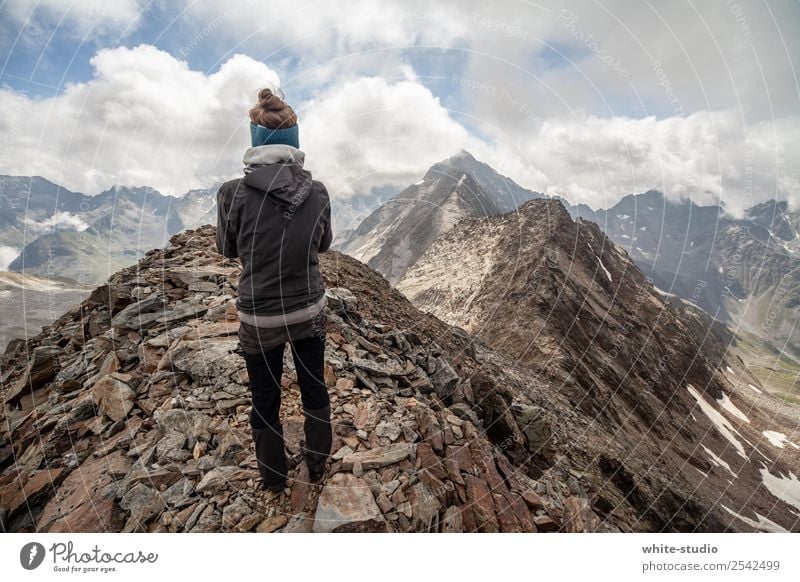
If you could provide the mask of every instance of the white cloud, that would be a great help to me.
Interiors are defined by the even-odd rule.
[[[659,189],[672,199],[690,197],[699,204],[725,203],[728,211],[735,214],[757,202],[772,198],[785,199],[794,197],[800,185],[800,155],[794,145],[800,137],[800,117],[785,118],[779,122],[764,121],[747,126],[747,134],[742,130],[736,110],[703,112],[660,119],[649,117],[643,119],[586,117],[582,119],[545,121],[539,129],[519,138],[500,140],[492,150],[485,153],[487,161],[532,189],[565,196],[573,203],[584,202],[595,208],[612,206],[623,194]]]
[[[743,125],[736,108],[661,118],[600,117],[592,115],[549,116],[532,124],[518,103],[521,120],[498,123],[472,116],[482,138],[477,137],[424,84],[425,77],[405,63],[397,80],[374,76],[337,79],[294,106],[299,114],[301,147],[307,152],[307,167],[324,182],[340,204],[380,186],[402,187],[418,180],[429,166],[464,147],[530,189],[560,194],[595,207],[609,207],[623,194],[657,188],[673,197],[690,196],[702,204],[722,200],[733,210],[773,197],[792,198],[800,189],[800,154],[794,145],[800,138],[800,118],[792,117]],[[165,193],[178,194],[238,175],[242,153],[249,144],[247,112],[264,80],[279,83],[278,75],[264,64],[244,55],[233,55],[211,74],[191,70],[186,63],[151,46],[99,50],[91,62],[96,71],[92,80],[68,86],[60,96],[33,99],[9,89],[0,89],[0,108],[8,113],[0,119],[0,128],[13,155],[8,155],[0,172],[23,175],[41,175],[74,191],[97,193],[115,184],[151,186]]]
[[[43,220],[36,221],[26,216],[24,220],[28,228],[37,235],[49,230],[59,230],[64,229],[69,230],[84,231],[90,226],[78,216],[66,211],[60,211]]]
[[[117,38],[132,33],[139,25],[144,8],[147,4],[146,0],[116,0],[112,3],[104,0],[6,0],[3,5],[4,12],[10,19],[19,25],[24,25],[23,39],[39,41],[42,36],[50,37],[55,31],[65,32],[77,38],[95,38],[100,37]]]
[[[95,69],[94,78],[88,82],[69,85],[62,94],[50,98],[32,99],[8,89],[0,89],[0,108],[13,113],[0,119],[0,131],[8,134],[14,154],[7,162],[4,172],[25,175],[42,175],[70,189],[92,193],[104,190],[115,184],[152,186],[163,192],[177,194],[227,178],[241,167],[241,155],[249,140],[247,112],[264,80],[278,82],[278,76],[264,64],[242,55],[233,56],[211,75],[189,69],[186,63],[147,44],[133,48],[106,49],[98,52],[91,62]],[[18,120],[23,120],[25,130],[21,131]]]
[[[329,190],[340,200],[382,185],[407,185],[417,180],[428,167],[464,147],[478,146],[479,142],[470,136],[465,128],[450,117],[447,110],[432,93],[409,74],[409,79],[392,83],[379,77],[362,78],[336,86],[314,98],[299,109],[301,128],[301,146],[308,153],[307,166],[328,184]]]
[[[602,3],[586,0],[539,0],[532,2],[501,0],[490,5],[480,0],[432,3],[425,0],[359,0],[347,3],[306,0],[275,4],[267,12],[257,0],[240,0],[232,4],[203,0],[186,0],[184,18],[196,29],[215,22],[215,38],[224,37],[242,47],[250,47],[274,59],[291,59],[296,72],[291,84],[334,80],[337,75],[397,75],[403,56],[446,62],[454,56],[443,51],[451,48],[463,60],[453,72],[482,81],[536,105],[541,116],[564,115],[578,108],[603,117],[624,114],[646,117],[737,107],[749,121],[790,115],[796,110],[799,91],[796,66],[799,55],[795,32],[800,23],[800,10],[793,0],[754,5],[728,2],[633,4],[625,0],[611,0]],[[473,94],[478,106],[472,113],[481,118],[517,123],[520,115],[496,100]]]

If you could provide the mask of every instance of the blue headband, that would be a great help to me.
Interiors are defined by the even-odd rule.
[[[253,147],[270,144],[280,144],[289,145],[299,149],[299,129],[297,124],[291,127],[282,129],[272,129],[250,122],[251,138],[251,142]]]

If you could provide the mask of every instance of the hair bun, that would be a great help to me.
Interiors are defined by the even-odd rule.
[[[281,89],[263,88],[258,92],[258,102],[249,112],[250,118],[252,122],[272,129],[276,129],[290,127],[296,125],[297,121],[296,115],[292,108],[285,102]]]

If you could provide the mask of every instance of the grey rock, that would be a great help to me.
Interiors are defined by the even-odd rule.
[[[313,527],[314,533],[341,532],[387,532],[387,524],[378,506],[368,485],[362,480],[348,473],[336,473],[321,492],[317,505]]]
[[[361,468],[366,471],[367,470],[378,468],[397,463],[407,458],[411,452],[411,445],[404,443],[395,443],[395,444],[368,450],[360,451],[347,455],[342,460],[342,469],[346,471],[351,470],[356,463],[360,463]]]
[[[247,514],[253,513],[251,507],[241,499],[238,499],[224,507],[222,515],[222,528],[225,530],[233,530]]]
[[[238,339],[222,337],[220,338],[209,338],[201,340],[182,340],[175,343],[164,355],[159,363],[159,368],[163,370],[168,369],[178,370],[185,373],[198,383],[207,384],[213,384],[217,378],[227,377],[236,368],[236,360],[233,352],[237,347]]]
[[[531,451],[538,451],[545,447],[552,435],[552,430],[548,422],[544,416],[544,411],[539,407],[518,402],[513,402],[511,409],[516,421],[526,438],[528,449]]]
[[[375,427],[375,434],[380,437],[385,437],[392,441],[397,440],[402,432],[401,426],[397,422],[382,421]]]
[[[431,376],[434,388],[438,396],[443,399],[449,398],[453,392],[460,379],[454,369],[450,366],[448,362],[440,356],[437,361],[436,370]]]
[[[326,288],[325,293],[328,307],[332,312],[338,315],[343,316],[348,313],[355,313],[357,309],[357,299],[353,293],[348,289],[340,287]]]
[[[346,456],[351,454],[355,451],[350,447],[345,445],[339,449],[334,453],[332,454],[331,458],[334,460],[341,460]]]
[[[189,531],[193,533],[209,533],[219,531],[221,527],[222,517],[214,508],[212,505],[209,505],[202,513],[199,517],[196,524]]]
[[[156,454],[158,459],[161,460],[167,459],[169,454],[172,452],[184,449],[187,442],[187,437],[185,434],[172,430],[170,430],[158,443],[156,446]]]
[[[244,469],[234,466],[226,466],[222,467],[217,467],[208,472],[197,485],[196,490],[201,493],[206,492],[213,493],[227,486],[229,482],[242,481],[257,477],[257,472],[249,469]]]
[[[190,497],[194,489],[191,482],[185,477],[182,478],[169,487],[162,493],[162,497],[167,505],[174,509],[179,509],[190,505],[194,500]]]
[[[142,483],[137,484],[124,494],[120,502],[120,506],[124,509],[130,512],[130,517],[124,530],[129,532],[139,530],[152,518],[165,509],[165,504],[161,494],[154,489]]]
[[[151,295],[145,299],[127,306],[113,317],[111,321],[112,326],[116,328],[137,330],[144,329],[151,327],[157,323],[163,312],[164,307],[167,299],[160,295]]]
[[[391,376],[400,377],[406,375],[403,367],[396,361],[392,360],[382,363],[373,360],[362,358],[354,358],[350,359],[351,364],[371,374],[378,376]]]
[[[481,427],[481,421],[471,406],[465,403],[457,403],[452,405],[448,408],[454,415],[462,420],[470,421],[474,425],[477,427]]]
[[[206,441],[210,440],[210,435],[209,428],[211,421],[211,417],[201,412],[178,409],[173,409],[165,411],[156,411],[154,414],[157,424],[167,433],[171,431],[180,433],[198,440]]]

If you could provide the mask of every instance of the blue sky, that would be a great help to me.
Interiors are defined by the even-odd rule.
[[[10,145],[0,158],[0,173],[44,175],[73,189],[94,193],[114,183],[147,184],[174,195],[236,174],[246,145],[246,111],[263,79],[278,78],[301,120],[301,142],[317,175],[331,183],[334,195],[341,203],[416,181],[432,163],[465,148],[525,186],[597,207],[610,205],[623,194],[657,188],[674,197],[694,197],[700,202],[723,198],[731,209],[772,197],[793,198],[799,184],[796,147],[800,93],[796,65],[800,11],[795,1],[740,5],[725,1],[660,5],[607,2],[535,3],[522,1],[438,3],[418,1],[294,2],[288,5],[252,1],[194,2],[7,0],[0,8],[0,104],[5,112],[0,123]],[[743,176],[753,174],[756,185],[745,184]]]

